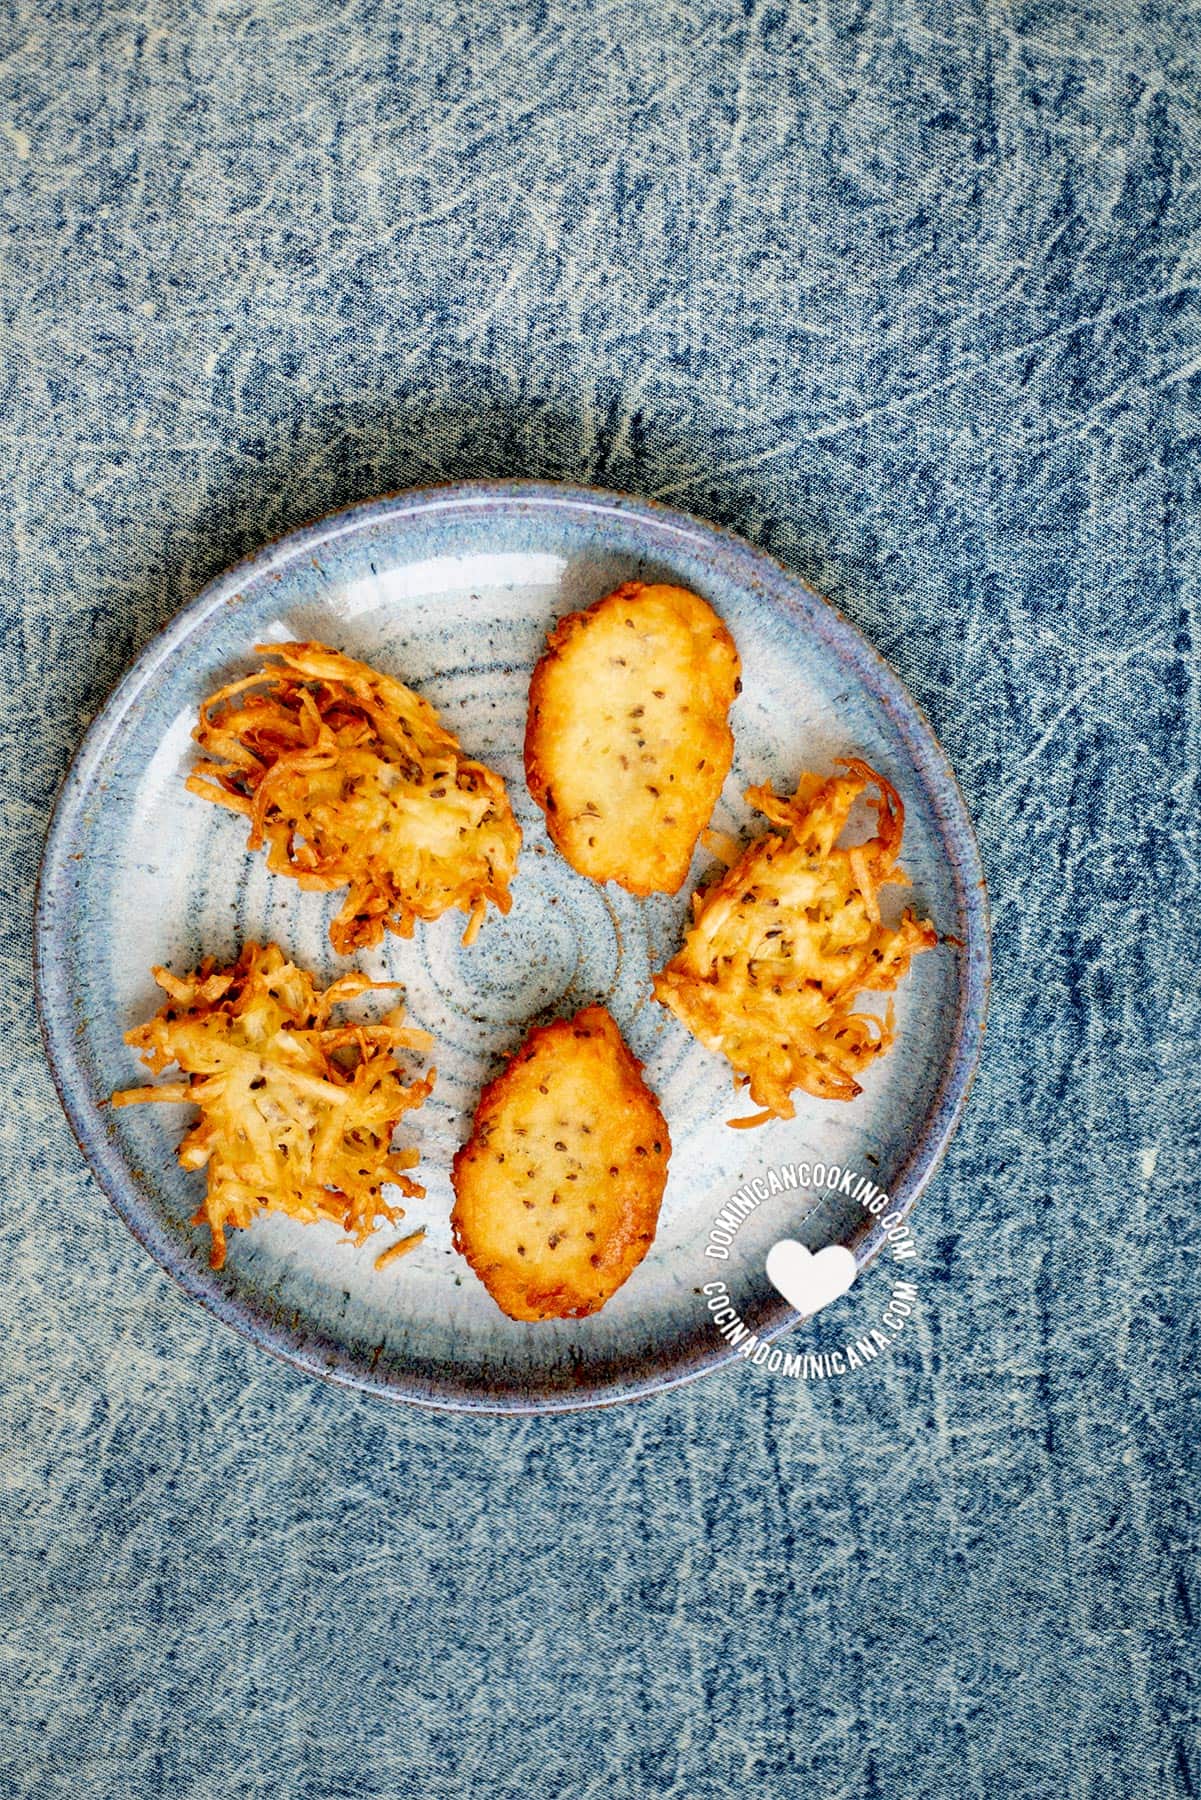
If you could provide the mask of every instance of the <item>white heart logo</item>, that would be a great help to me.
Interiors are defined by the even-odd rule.
[[[850,1289],[856,1277],[857,1269],[854,1252],[842,1245],[828,1245],[815,1254],[796,1240],[785,1239],[774,1245],[767,1257],[766,1272],[774,1287],[796,1311],[810,1318]]]

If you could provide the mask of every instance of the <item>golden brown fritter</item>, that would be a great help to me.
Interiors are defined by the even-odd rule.
[[[423,1104],[434,1084],[435,1072],[406,1085],[392,1053],[399,1047],[426,1049],[428,1034],[404,1027],[399,1006],[381,1022],[330,1024],[330,1010],[379,985],[359,974],[349,974],[322,991],[274,945],[246,944],[233,967],[221,969],[209,958],[194,973],[178,979],[161,967],[152,972],[168,998],[155,1016],[125,1036],[154,1075],[176,1063],[184,1079],[116,1092],[112,1105],[179,1101],[200,1107],[200,1121],[185,1135],[177,1154],[185,1170],[207,1169],[207,1195],[193,1222],[207,1222],[212,1233],[211,1264],[224,1265],[227,1230],[245,1228],[265,1212],[279,1211],[304,1222],[331,1219],[361,1242],[375,1230],[377,1221],[403,1218],[403,1209],[386,1200],[381,1189],[389,1183],[410,1197],[425,1193],[405,1172],[419,1161],[417,1150],[392,1150],[392,1136],[403,1114]]]
[[[561,618],[532,677],[525,744],[525,766],[530,791],[544,813],[552,842],[577,871],[599,882],[613,880],[635,895],[677,891],[686,878],[698,835],[708,822],[732,760],[733,744],[727,713],[740,684],[738,652],[726,627],[703,599],[678,587],[629,582],[587,610]]]
[[[250,817],[249,849],[267,846],[269,867],[316,891],[350,890],[329,934],[335,949],[344,954],[381,943],[386,929],[409,938],[417,919],[432,920],[455,906],[470,914],[465,941],[472,940],[491,901],[505,913],[521,839],[501,776],[465,755],[457,739],[441,725],[433,708],[404,684],[315,642],[257,646],[279,663],[220,690],[203,703],[194,736],[206,754],[186,783],[190,791]]]
[[[568,1021],[557,1021],[533,1030],[504,1071],[482,1092],[469,1141],[457,1153],[452,1170],[456,1201],[452,1215],[454,1241],[504,1313],[524,1321],[586,1316],[600,1309],[644,1257],[654,1237],[667,1174],[670,1141],[665,1120],[608,1010],[593,1004]]]
[[[747,798],[786,834],[768,832],[752,843],[718,884],[693,898],[694,920],[680,951],[654,979],[655,994],[704,1045],[726,1056],[764,1113],[732,1123],[751,1124],[795,1114],[790,1094],[796,1087],[823,1098],[852,1100],[861,1090],[856,1077],[894,1041],[892,1001],[884,1018],[855,1010],[859,995],[894,991],[915,954],[937,943],[936,929],[907,910],[895,930],[882,924],[878,892],[887,885],[908,883],[897,862],[903,832],[904,808],[894,788],[864,762],[847,759],[841,765],[849,772],[825,780],[806,774],[792,800],[781,800],[767,787],[749,790]],[[835,848],[856,798],[875,786],[876,834],[864,844]]]

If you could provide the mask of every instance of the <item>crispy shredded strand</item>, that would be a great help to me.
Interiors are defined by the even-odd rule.
[[[343,955],[379,944],[387,930],[409,938],[418,919],[433,920],[455,906],[469,915],[464,942],[473,940],[490,901],[506,913],[521,837],[501,776],[467,756],[429,704],[402,683],[318,643],[260,644],[259,653],[276,661],[221,689],[202,703],[194,736],[204,754],[186,783],[191,792],[250,818],[249,849],[267,848],[269,868],[314,891],[349,890],[329,933],[334,947]]]
[[[381,1270],[393,1262],[405,1257],[422,1242],[426,1234],[426,1227],[420,1227],[399,1239],[380,1253],[375,1259],[374,1266],[376,1270]]]
[[[730,834],[712,827],[707,827],[700,833],[700,840],[704,848],[728,869],[736,862],[741,852],[738,840]]]
[[[200,1120],[183,1138],[178,1155],[184,1169],[207,1169],[207,1194],[193,1221],[210,1225],[212,1267],[223,1266],[229,1229],[244,1229],[265,1212],[280,1212],[306,1223],[332,1219],[361,1243],[383,1222],[399,1221],[404,1210],[384,1197],[386,1185],[418,1198],[425,1190],[405,1173],[419,1161],[415,1149],[392,1149],[392,1137],[404,1113],[421,1106],[433,1088],[435,1071],[407,1084],[393,1055],[397,1049],[425,1049],[429,1034],[405,1027],[400,1007],[378,1022],[329,1023],[330,1011],[369,990],[396,986],[351,973],[322,991],[276,947],[247,943],[232,968],[218,970],[210,959],[183,979],[157,967],[153,975],[168,997],[154,1017],[125,1036],[155,1076],[175,1063],[188,1079],[114,1092],[113,1106],[183,1100],[200,1108]]]
[[[915,955],[937,943],[937,931],[907,909],[895,929],[881,922],[880,891],[908,881],[898,864],[905,812],[895,788],[863,761],[844,759],[845,772],[825,780],[805,774],[793,799],[782,799],[768,787],[752,788],[747,797],[782,833],[768,832],[751,844],[717,885],[693,897],[693,921],[680,952],[654,979],[655,993],[703,1044],[726,1056],[763,1112],[729,1122],[740,1129],[795,1115],[791,1095],[797,1087],[822,1098],[850,1100],[862,1091],[857,1076],[895,1040],[894,1010],[890,999],[883,1017],[857,1008],[864,993],[893,993]],[[860,845],[837,846],[855,801],[873,787],[867,799],[876,811],[876,834]]]

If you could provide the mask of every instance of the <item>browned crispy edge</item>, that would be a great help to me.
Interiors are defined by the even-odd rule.
[[[557,654],[583,626],[585,621],[613,599],[617,589],[588,608],[564,615],[548,634],[546,646],[531,676],[528,699],[523,755],[527,784],[531,795],[545,815],[548,833],[564,855],[557,830],[555,799],[549,776],[540,762],[536,748],[537,721],[550,671]]]

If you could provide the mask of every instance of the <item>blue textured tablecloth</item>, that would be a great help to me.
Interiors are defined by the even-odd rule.
[[[14,1075],[4,1120],[0,1790],[20,1796],[555,1796],[1152,1797],[1197,1794],[1195,1642],[1198,811],[1201,14],[1187,3],[821,3],[264,3],[14,4],[0,23],[5,724],[3,1033]],[[921,1205],[924,1301],[912,1344],[857,1381],[813,1386],[742,1369],[632,1408],[544,1420],[477,1422],[387,1408],[308,1381],[246,1347],[181,1297],[110,1213],[65,1129],[40,1052],[27,980],[32,883],[54,788],[89,716],[134,650],[223,565],[302,520],[387,488],[498,472],[569,477],[673,501],[769,546],[861,624],[931,714],[977,818],[995,906],[995,1000],[983,1067],[953,1151]]]

